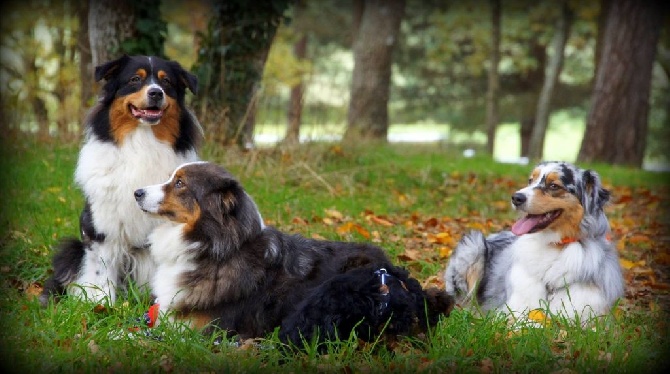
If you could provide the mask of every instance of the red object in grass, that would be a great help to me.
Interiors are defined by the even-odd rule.
[[[149,307],[147,314],[148,317],[147,326],[151,328],[154,327],[154,326],[157,321],[159,313],[159,305],[160,304],[156,303]]]

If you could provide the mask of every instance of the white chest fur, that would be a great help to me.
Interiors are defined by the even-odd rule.
[[[126,137],[121,145],[100,141],[92,135],[81,149],[74,180],[80,186],[92,207],[94,224],[97,230],[105,234],[108,239],[121,241],[130,246],[140,246],[144,244],[149,233],[157,224],[157,220],[144,213],[137,207],[133,193],[138,188],[165,181],[177,166],[185,162],[195,161],[197,157],[194,150],[181,154],[175,153],[171,145],[157,140],[149,126],[141,126]]]
[[[175,224],[170,221],[159,226],[150,234],[149,238],[151,255],[157,267],[151,282],[152,291],[156,297],[156,302],[160,304],[160,310],[165,311],[179,304],[183,296],[181,283],[182,275],[186,272],[191,271],[196,268],[195,264],[192,260],[191,249],[199,244],[185,242],[182,235],[182,231],[184,224]]]

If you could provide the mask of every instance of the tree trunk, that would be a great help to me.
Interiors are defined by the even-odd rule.
[[[92,65],[97,66],[118,57],[117,54],[121,47],[122,41],[136,36],[135,21],[135,16],[133,6],[126,0],[110,1],[100,0],[89,0],[88,25],[89,41],[91,53]]]
[[[300,141],[300,129],[302,116],[304,85],[301,76],[300,81],[291,88],[288,112],[288,125],[284,143],[291,144],[298,144]],[[307,35],[303,33],[295,44],[294,47],[294,55],[298,60],[302,60],[306,58],[307,39]]]
[[[528,71],[522,79],[520,88],[524,93],[521,100],[520,141],[520,157],[528,157],[532,132],[535,121],[539,92],[541,87],[540,84],[544,81],[547,59],[546,46],[542,45],[537,38],[532,38],[530,42],[530,52],[532,56],[537,62],[536,67]]]
[[[80,123],[83,123],[86,113],[93,103],[95,99],[94,84],[94,76],[88,26],[89,3],[86,1],[82,1],[77,4],[77,16],[79,23],[79,28],[77,36],[77,50],[79,54],[79,65],[80,85],[81,89],[80,93]]]
[[[245,148],[252,145],[257,94],[265,63],[273,40],[285,10],[290,2],[283,0],[252,2],[240,0],[215,3],[216,13],[209,28],[209,35],[203,38],[201,51],[195,69],[202,83],[202,93],[196,98],[195,105],[201,121],[214,142],[224,145],[236,144]]]
[[[491,19],[492,23],[490,65],[488,76],[487,109],[487,152],[493,156],[497,125],[499,121],[499,76],[498,72],[499,68],[500,52],[501,18],[501,0],[491,0]]]
[[[353,46],[354,58],[354,68],[351,86],[351,92],[348,115],[348,125],[344,136],[345,140],[357,140],[361,138],[377,139],[386,141],[389,126],[388,109],[393,50],[398,40],[401,19],[404,13],[405,0],[366,0]]]
[[[591,108],[587,118],[585,134],[579,151],[578,162],[598,162],[641,167],[643,162],[648,126],[649,103],[652,69],[660,33],[664,4],[659,0],[643,0],[639,1],[613,0],[609,6],[603,34],[603,43],[593,91]]]
[[[537,160],[542,158],[544,142],[549,120],[551,101],[554,89],[557,83],[561,72],[564,59],[564,50],[568,38],[573,17],[573,13],[568,4],[567,0],[564,0],[561,5],[561,14],[557,21],[556,32],[551,42],[551,49],[553,53],[549,60],[547,71],[541,92],[538,101],[535,123],[531,136],[529,148],[529,158]]]

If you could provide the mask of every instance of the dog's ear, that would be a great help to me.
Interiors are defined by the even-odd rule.
[[[187,88],[195,95],[197,95],[198,85],[198,80],[196,76],[183,68],[178,62],[174,61],[170,61],[169,63],[172,68],[177,75],[179,79],[179,83],[182,87]]]
[[[97,82],[103,79],[108,80],[112,77],[119,73],[122,67],[125,66],[130,59],[128,55],[124,54],[123,56],[117,59],[103,64],[96,67],[94,77],[96,82]]]
[[[234,179],[223,177],[213,181],[210,192],[206,198],[207,210],[215,215],[217,220],[221,220],[225,217],[231,214],[238,202],[236,191],[240,188]]]
[[[582,204],[585,208],[586,211],[592,214],[599,210],[603,209],[605,205],[610,199],[610,192],[602,187],[600,178],[597,172],[590,170],[585,170],[582,175],[583,188],[582,199]]]

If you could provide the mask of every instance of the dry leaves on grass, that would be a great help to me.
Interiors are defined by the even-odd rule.
[[[612,228],[612,235],[619,253],[626,283],[626,300],[630,306],[641,306],[654,309],[660,307],[653,300],[658,298],[661,309],[670,310],[670,254],[668,250],[670,246],[670,220],[668,216],[668,189],[663,186],[655,189],[606,186],[612,191],[613,201],[606,209]],[[512,225],[513,219],[497,217],[489,211],[486,215],[472,209],[458,217],[420,214],[416,212],[408,215],[380,215],[367,208],[356,217],[350,217],[334,208],[324,209],[324,217],[315,217],[311,221],[333,227],[342,240],[368,240],[379,244],[400,242],[402,250],[397,256],[398,261],[411,269],[426,263],[439,264],[441,268],[448,260],[463,234],[471,230],[479,230],[487,234],[507,229]],[[471,183],[476,182],[476,175],[450,175],[452,181]],[[490,202],[493,211],[509,211],[509,202],[500,200]],[[443,286],[439,273],[422,280],[424,285]],[[517,188],[517,181],[501,178],[494,182],[508,189]],[[301,225],[308,224],[309,220],[297,216],[291,223]],[[472,199],[485,199],[486,195],[478,195]],[[478,193],[473,189],[473,195]]]

